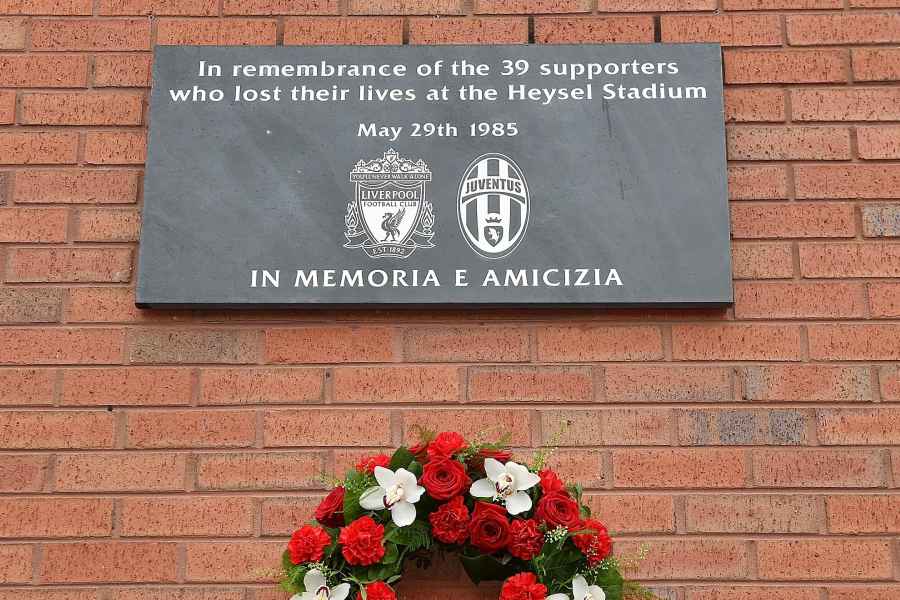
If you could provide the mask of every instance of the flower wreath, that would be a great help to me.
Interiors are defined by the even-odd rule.
[[[539,452],[529,467],[513,461],[505,443],[467,443],[458,432],[445,432],[435,435],[423,431],[419,444],[400,448],[390,457],[383,454],[362,459],[316,508],[314,521],[295,530],[283,556],[282,588],[295,594],[291,600],[344,600],[355,590],[357,600],[397,600],[392,585],[402,577],[404,561],[413,557],[421,562],[435,548],[456,553],[473,583],[489,580],[503,581],[499,600],[619,600],[643,589],[623,578],[619,562],[611,555],[612,541],[605,525],[591,517],[589,508],[581,502],[581,486],[567,485],[550,469],[542,468],[547,453]]]

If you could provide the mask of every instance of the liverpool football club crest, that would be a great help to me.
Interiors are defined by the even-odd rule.
[[[500,153],[491,153],[477,157],[465,170],[460,183],[457,208],[459,224],[464,238],[470,247],[483,258],[498,259],[510,255],[518,246],[524,237],[529,220],[530,204],[528,187],[522,169],[510,158]]]
[[[362,248],[370,258],[386,257],[406,258],[418,248],[432,248],[434,214],[432,205],[426,198],[426,183],[431,180],[431,171],[422,159],[415,161],[401,156],[391,148],[381,158],[358,161],[350,173],[350,181],[355,184],[354,199],[348,203],[345,221],[346,248]]]

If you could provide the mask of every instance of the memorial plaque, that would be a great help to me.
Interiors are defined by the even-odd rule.
[[[402,46],[396,47],[158,47],[155,54],[136,304],[143,307],[238,307],[446,305],[722,305],[732,302],[720,47],[712,44],[645,45]]]

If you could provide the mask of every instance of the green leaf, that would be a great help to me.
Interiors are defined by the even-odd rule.
[[[423,472],[423,466],[418,461],[414,460],[405,468],[412,473],[418,478],[420,478]]]
[[[510,557],[500,558],[489,555],[481,555],[473,557],[465,556],[460,556],[460,560],[463,567],[472,582],[476,585],[483,581],[502,581],[514,574],[517,570],[516,566],[510,562]]]
[[[429,525],[424,520],[416,520],[410,525],[403,527],[397,527],[393,524],[388,526],[388,530],[385,535],[385,540],[391,542],[407,547],[408,551],[413,551],[430,548],[432,541]]]
[[[394,453],[389,464],[389,468],[393,471],[402,468],[407,468],[408,465],[415,460],[415,456],[404,446],[400,446]]]
[[[285,573],[289,574],[293,570],[295,566],[291,560],[289,551],[285,550],[282,555],[282,566],[285,572]]]

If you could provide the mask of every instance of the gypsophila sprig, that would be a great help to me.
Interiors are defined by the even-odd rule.
[[[556,544],[565,539],[569,534],[569,530],[564,526],[561,525],[547,531],[544,536],[546,543]]]

